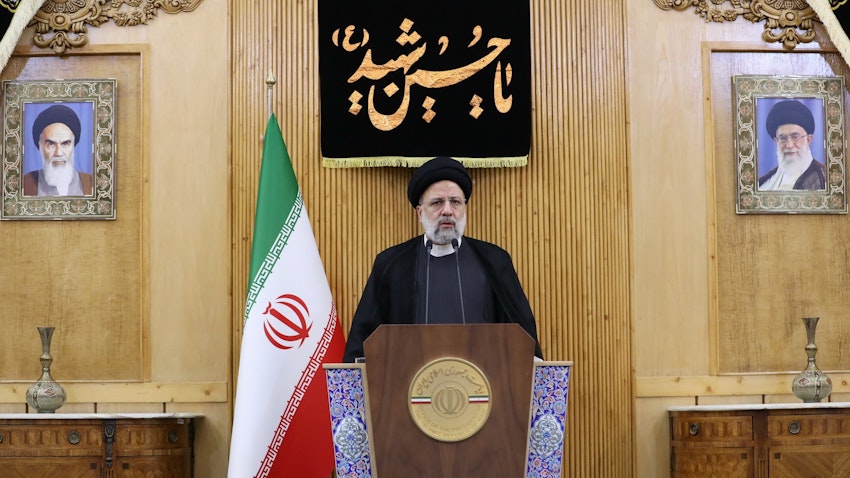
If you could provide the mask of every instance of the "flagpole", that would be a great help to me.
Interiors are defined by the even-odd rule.
[[[267,92],[267,120],[271,118],[272,112],[272,87],[276,84],[276,80],[271,70],[270,69],[266,78]]]
[[[263,138],[263,152],[260,167],[248,282],[228,466],[228,477],[280,478],[287,476],[310,478],[328,478],[334,471],[335,453],[330,419],[329,400],[322,364],[342,362],[345,340],[294,170],[278,123],[274,118],[271,88],[276,82],[271,72],[267,79],[269,119]],[[268,393],[257,394],[260,388]]]

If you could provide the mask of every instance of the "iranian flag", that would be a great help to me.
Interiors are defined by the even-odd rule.
[[[228,478],[274,477],[329,478],[334,467],[333,449],[326,382],[322,363],[342,362],[344,340],[336,310],[290,159],[276,117],[272,115],[267,125],[259,183],[248,292],[244,321],[228,474]]]

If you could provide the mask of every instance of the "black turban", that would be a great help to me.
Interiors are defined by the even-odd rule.
[[[814,118],[809,108],[799,101],[795,100],[785,100],[779,102],[774,105],[767,116],[766,125],[766,129],[771,138],[775,138],[778,127],[787,124],[792,124],[800,126],[809,134],[814,133]]]
[[[36,145],[39,146],[40,136],[45,127],[55,123],[61,123],[66,125],[73,133],[75,147],[79,142],[80,138],[81,126],[80,120],[76,114],[72,109],[64,105],[58,104],[49,107],[42,111],[37,117],[34,122],[32,130],[33,139]]]
[[[472,189],[472,180],[466,168],[457,160],[447,157],[437,157],[428,161],[418,168],[413,174],[409,183],[407,193],[409,201],[414,208],[417,206],[422,195],[429,186],[439,181],[446,180],[453,181],[460,187],[467,201],[471,195]]]

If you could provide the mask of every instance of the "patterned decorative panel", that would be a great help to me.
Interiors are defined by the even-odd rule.
[[[39,448],[68,445],[72,445],[76,455],[89,455],[100,456],[103,442],[103,433],[100,423],[78,421],[74,423],[44,426],[38,421],[21,421],[15,422],[7,422],[0,425],[0,456],[14,456],[36,454]]]
[[[369,436],[369,419],[367,409],[367,398],[365,385],[365,368],[361,365],[334,367],[326,366],[327,381],[337,478],[360,478],[373,476],[374,465],[372,448]]]
[[[772,416],[768,418],[768,433],[773,438],[789,438],[804,439],[815,437],[846,438],[850,443],[850,417],[837,415],[808,415],[792,416]]]
[[[560,477],[563,465],[563,451],[566,429],[566,419],[569,391],[571,362],[558,363],[536,362],[534,369],[530,422],[526,466],[526,477]]]
[[[190,477],[193,472],[193,423],[191,419],[175,417],[163,418],[114,418],[106,415],[102,418],[80,418],[80,415],[63,414],[37,419],[29,418],[27,414],[7,414],[0,421],[0,478],[59,476],[63,478],[104,477],[140,478],[145,477]]]
[[[701,441],[714,440],[753,440],[753,420],[751,416],[744,416],[740,417],[724,417],[720,418],[710,417],[695,419],[673,419],[673,438],[677,440],[685,440],[692,439]]]
[[[769,448],[770,478],[788,478],[811,477],[826,478],[841,478],[850,476],[850,446],[839,447],[829,446],[815,446],[804,449],[791,449],[779,447]]]
[[[674,455],[673,472],[673,478],[703,478],[712,477],[735,478],[753,478],[754,455],[751,447],[746,452],[739,449],[709,447],[692,450],[685,452],[678,452]]]
[[[3,478],[31,478],[37,476],[53,476],[67,478],[103,478],[98,460],[93,458],[77,457],[69,457],[57,458],[43,457],[41,458],[31,458],[24,462],[16,461],[0,458],[0,468]]]

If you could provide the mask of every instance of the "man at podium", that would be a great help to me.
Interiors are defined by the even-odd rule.
[[[535,340],[535,356],[542,359],[535,319],[508,252],[496,245],[463,235],[466,224],[468,202],[472,192],[472,180],[466,168],[457,160],[447,157],[435,157],[414,171],[408,186],[407,196],[416,213],[423,228],[423,235],[390,247],[377,255],[353,319],[343,360],[350,363],[364,356],[363,341],[382,324],[440,324],[517,323]]]

